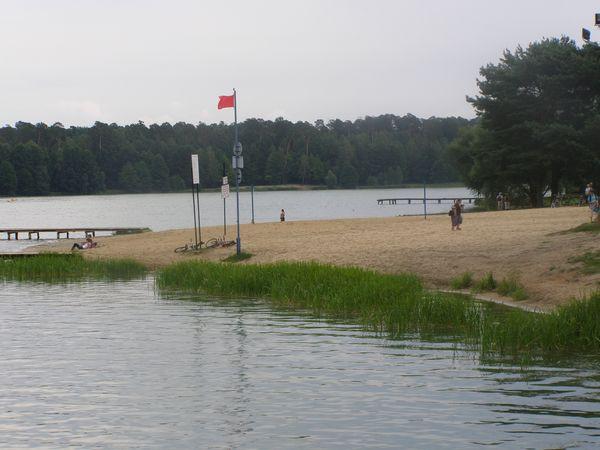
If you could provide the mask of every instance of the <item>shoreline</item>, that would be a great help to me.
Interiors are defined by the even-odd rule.
[[[241,225],[242,251],[253,254],[250,259],[237,264],[256,264],[283,261],[313,261],[340,266],[357,266],[383,273],[412,273],[420,277],[428,289],[448,290],[451,279],[467,272],[473,272],[476,279],[491,271],[497,280],[510,276],[517,276],[529,295],[529,299],[517,302],[501,296],[506,303],[544,311],[600,289],[600,274],[585,275],[570,259],[589,251],[600,250],[600,244],[586,233],[559,234],[589,220],[588,209],[583,207],[554,208],[470,213],[465,214],[462,231],[451,231],[448,218],[444,215],[429,216],[425,221],[422,216],[401,216],[382,218],[273,222]],[[220,261],[235,252],[235,247],[207,249],[195,255],[175,254],[173,249],[193,240],[193,229],[174,230],[97,238],[100,247],[82,252],[87,258],[131,258],[145,264],[152,270],[178,261],[198,259]],[[35,250],[69,252],[74,239],[62,239],[53,243],[36,246]],[[205,239],[222,235],[222,226],[202,228]],[[228,226],[228,239],[235,237],[235,226]]]

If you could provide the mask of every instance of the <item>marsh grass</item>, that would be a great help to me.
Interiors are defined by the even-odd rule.
[[[600,251],[590,251],[592,252],[587,252],[580,256],[571,258],[570,257],[569,262],[576,263],[583,263],[581,271],[586,274],[595,274],[600,273]]]
[[[360,323],[368,329],[395,337],[417,332],[420,336],[441,335],[464,343],[467,348],[480,351],[482,357],[498,356],[525,361],[540,357],[577,352],[600,352],[600,292],[585,300],[576,301],[547,314],[540,314],[512,308],[501,308],[473,301],[468,295],[426,292],[417,278],[411,275],[387,275],[356,268],[327,266],[315,263],[282,263],[263,265],[237,265],[192,261],[178,263],[160,270],[156,278],[158,288],[165,293],[179,292],[202,293],[265,298],[277,306],[300,309],[326,318],[351,320]]]
[[[470,272],[466,272],[461,275],[451,280],[451,289],[465,289],[470,288],[473,284],[473,274]]]
[[[98,260],[86,259],[78,254],[55,254],[50,253],[33,256],[8,258],[0,259],[0,279],[5,280],[27,281],[62,282],[86,279],[121,280],[141,277],[146,274],[147,268],[141,264],[132,260]]]
[[[503,278],[498,284],[496,290],[497,293],[504,296],[511,297],[516,300],[521,301],[529,298],[524,288],[520,282],[519,277],[515,274],[509,274],[508,276]]]
[[[473,288],[473,292],[478,293],[478,292],[491,291],[496,290],[497,284],[492,272],[488,272],[485,276],[476,282]]]

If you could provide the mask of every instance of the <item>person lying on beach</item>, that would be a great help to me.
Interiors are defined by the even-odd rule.
[[[85,242],[80,243],[82,244],[76,243],[74,243],[71,249],[72,250],[78,249],[81,250],[86,249],[93,248],[97,246],[97,242],[94,242],[91,237],[87,237]]]

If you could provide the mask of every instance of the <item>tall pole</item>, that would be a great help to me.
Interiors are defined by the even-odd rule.
[[[192,192],[193,206],[194,226],[194,236],[195,242],[196,248],[198,244],[197,225],[196,206],[194,188],[194,183],[192,183]]]
[[[223,237],[225,240],[226,234],[226,198],[223,194],[223,205],[224,223],[224,230]],[[224,162],[223,164],[223,183],[222,183],[224,186],[224,180],[226,176],[226,167]]]
[[[423,196],[424,214],[424,218],[426,221],[427,217],[427,213],[426,202],[427,201],[426,194],[426,181],[424,178],[423,183]]]
[[[240,169],[236,167],[236,198],[237,220],[237,228],[236,251],[237,255],[241,255],[240,223],[239,218],[240,217],[239,208],[239,177]],[[236,91],[237,90],[233,89],[234,95],[234,112],[235,134],[235,139],[234,148],[237,148],[238,142],[238,135],[237,112],[237,104]]]
[[[251,188],[251,203],[252,215],[252,219],[251,223],[253,224],[255,223],[254,212],[254,185],[252,185]]]
[[[202,244],[201,235],[200,209],[199,196],[199,184],[197,184],[196,187],[196,204],[197,208],[198,236],[198,241],[201,247]]]

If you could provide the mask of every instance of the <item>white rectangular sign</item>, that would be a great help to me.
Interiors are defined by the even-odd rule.
[[[222,179],[222,185],[224,185],[228,184],[228,177],[226,176],[225,175]]]
[[[223,184],[221,188],[221,190],[222,198],[225,199],[229,197],[229,184]]]
[[[193,184],[197,185],[198,183],[199,185],[199,169],[198,156],[197,154],[193,154],[191,155],[192,167],[192,174]]]
[[[232,159],[232,168],[235,169],[243,169],[244,164],[243,163],[243,157],[241,156],[233,156]]]

